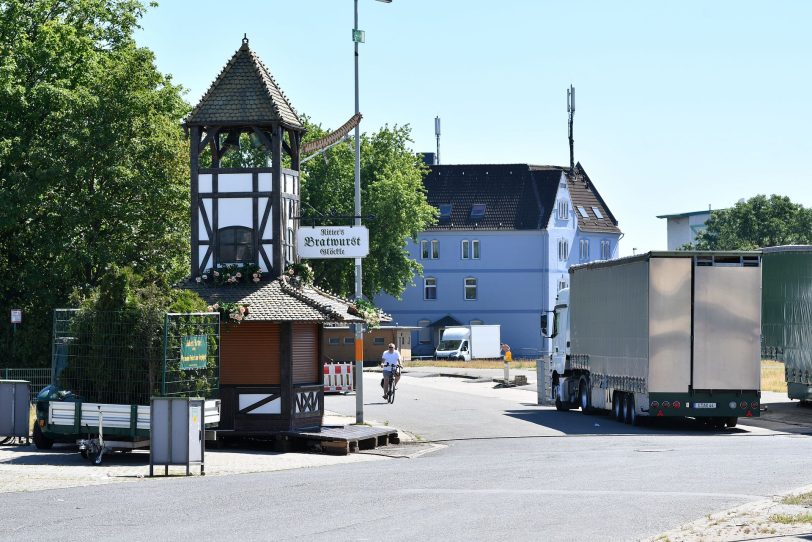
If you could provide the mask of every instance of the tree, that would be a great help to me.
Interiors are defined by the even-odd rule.
[[[426,167],[420,158],[408,148],[410,128],[406,126],[385,127],[371,135],[361,134],[361,195],[362,215],[375,217],[363,220],[370,233],[370,253],[363,261],[363,294],[369,298],[382,291],[398,298],[412,281],[415,273],[422,273],[422,266],[408,255],[405,244],[409,238],[416,241],[418,233],[424,230],[436,220],[436,209],[427,203],[425,189],[422,182]],[[349,225],[354,214],[354,144],[342,143],[326,151],[323,156],[308,161],[302,165],[302,225],[306,226],[313,222],[319,225]],[[321,259],[309,261],[313,268],[317,285],[347,297],[354,293],[354,259]],[[325,136],[326,131],[319,126],[308,122],[305,141]],[[346,217],[337,220],[330,216]]]
[[[188,253],[188,153],[180,122],[188,109],[180,88],[156,69],[152,52],[136,46],[132,35],[145,8],[138,0],[11,0],[0,3],[0,193],[0,277],[0,309],[5,315],[11,307],[24,309],[24,322],[17,337],[16,364],[48,364],[51,309],[64,304],[73,288],[87,289],[96,285],[109,265],[132,266],[139,274],[170,283],[184,275]],[[0,351],[10,351],[7,319],[0,319]]]
[[[694,245],[690,245],[685,248],[704,250],[750,250],[765,247],[792,244],[812,244],[812,210],[792,202],[785,196],[772,195],[768,198],[764,195],[758,195],[748,200],[737,203],[734,207],[712,212],[705,229],[698,234]]]

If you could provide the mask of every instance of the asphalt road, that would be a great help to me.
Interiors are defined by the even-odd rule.
[[[812,441],[802,430],[792,434],[749,425],[717,434],[687,422],[661,427],[630,427],[605,417],[559,412],[534,405],[534,390],[494,389],[491,383],[434,377],[413,373],[403,377],[394,406],[380,399],[379,375],[366,376],[365,418],[404,428],[424,441],[411,449],[432,452],[401,459],[246,475],[145,480],[135,483],[0,495],[0,539],[43,538],[65,540],[106,539],[221,539],[412,540],[416,538],[455,540],[639,540],[711,513],[812,482],[807,470]],[[326,408],[347,414],[355,413],[355,396],[329,396]]]

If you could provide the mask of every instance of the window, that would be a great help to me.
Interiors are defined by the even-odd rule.
[[[569,255],[569,251],[568,242],[566,239],[559,239],[558,246],[558,253],[559,261],[567,261]]]
[[[557,206],[557,214],[559,219],[563,220],[567,220],[569,215],[569,207],[567,199],[559,199]]]
[[[470,218],[472,220],[479,220],[485,218],[486,204],[473,204],[471,209]]]
[[[421,259],[428,259],[429,257],[429,241],[425,240],[421,240]]]
[[[355,340],[355,337],[345,337],[343,341],[345,345],[349,345],[354,344]]]
[[[479,240],[463,240],[461,243],[461,259],[480,259],[480,244]]]
[[[218,232],[218,264],[229,263],[237,263],[246,262],[255,263],[253,229],[245,227],[234,226],[220,229]]]
[[[431,322],[430,320],[420,320],[416,323],[420,328],[418,335],[418,340],[420,344],[430,344],[432,341],[432,330],[429,326]]]
[[[340,338],[334,337],[330,337],[328,340],[329,344],[332,345],[339,345],[340,343]]]
[[[602,219],[604,218],[599,208],[593,206],[592,209],[595,215],[598,219]]]
[[[589,239],[581,239],[580,242],[580,260],[589,260]]]
[[[477,279],[473,278],[466,278],[464,282],[464,296],[465,300],[477,300]]]
[[[452,212],[452,204],[440,204],[439,207],[439,221],[444,222],[450,221]]]
[[[434,259],[439,259],[439,240],[432,240],[431,243],[431,258]]]
[[[611,259],[611,242],[608,240],[601,240],[601,259],[606,260]]]
[[[588,219],[590,217],[589,216],[586,209],[582,206],[578,206],[578,210],[580,214],[584,219]]]
[[[437,285],[436,278],[430,277],[426,277],[424,280],[424,300],[433,300],[437,299]]]
[[[558,283],[558,290],[559,292],[564,289],[568,287],[568,285],[566,281],[564,280],[560,280]]]
[[[374,337],[373,340],[373,344],[376,345],[383,345],[385,341],[384,338],[385,337]]]

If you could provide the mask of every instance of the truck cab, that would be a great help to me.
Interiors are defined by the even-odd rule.
[[[570,352],[569,298],[570,288],[565,288],[559,292],[552,315],[552,329],[549,336],[552,340],[552,369],[559,374],[563,374],[568,368],[568,360]]]
[[[445,359],[470,361],[471,357],[470,338],[470,329],[462,327],[447,328],[443,331],[441,340],[435,352],[436,359]]]

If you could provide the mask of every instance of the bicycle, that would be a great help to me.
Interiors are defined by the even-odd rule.
[[[396,387],[397,378],[401,375],[401,366],[399,365],[395,367],[395,368],[387,382],[385,381],[384,393],[384,397],[390,405],[394,402]]]

